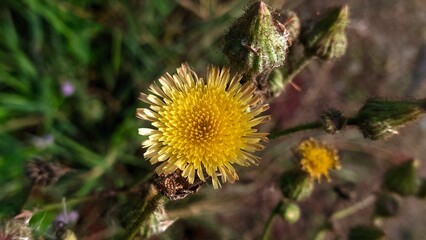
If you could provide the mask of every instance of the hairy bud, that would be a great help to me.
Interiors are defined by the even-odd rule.
[[[381,139],[385,139],[393,135],[398,133],[397,130],[418,119],[426,113],[425,108],[425,100],[408,100],[390,101],[379,99],[369,99],[359,111],[353,122],[356,125],[360,128],[365,138],[366,137],[374,140]]]
[[[299,201],[308,198],[311,194],[314,188],[314,184],[312,178],[307,174],[301,171],[297,170],[290,170],[282,174],[280,182],[280,187],[284,197],[295,201]]]
[[[244,73],[249,79],[254,79],[259,75],[270,71],[275,68],[283,66],[288,46],[288,38],[289,34],[283,24],[273,18],[269,7],[262,1],[252,4],[247,10],[245,14],[241,17],[231,26],[224,39],[223,53],[229,58],[230,64],[240,72]]]
[[[417,169],[419,164],[419,160],[410,160],[392,168],[387,171],[384,177],[384,185],[388,190],[399,194],[403,196],[407,196],[416,194],[420,186],[420,180],[417,174]]]
[[[308,56],[316,56],[324,60],[341,57],[345,53],[347,45],[347,39],[345,34],[345,30],[348,23],[349,11],[347,5],[333,8],[321,15],[316,19],[302,27],[300,38],[305,48],[305,54]]]

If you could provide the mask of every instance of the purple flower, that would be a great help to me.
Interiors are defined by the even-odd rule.
[[[55,224],[60,224],[73,225],[78,221],[79,215],[77,211],[71,211],[67,213],[62,213],[56,216],[55,220],[54,221]]]
[[[75,91],[75,87],[72,83],[68,81],[65,81],[61,83],[61,91],[63,96],[68,97],[73,95]]]

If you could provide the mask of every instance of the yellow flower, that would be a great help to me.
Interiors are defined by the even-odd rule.
[[[309,174],[313,178],[320,180],[323,174],[329,182],[330,180],[328,171],[331,169],[340,169],[340,164],[339,157],[336,149],[332,149],[312,138],[308,139],[304,140],[299,144],[295,150],[295,154],[299,159],[302,170]]]
[[[168,174],[180,169],[183,177],[187,177],[189,182],[193,183],[196,175],[205,182],[204,170],[212,179],[213,186],[216,190],[221,184],[218,179],[219,175],[222,182],[239,180],[232,164],[244,166],[258,163],[259,158],[250,153],[264,149],[259,141],[267,141],[267,133],[258,133],[254,126],[269,120],[270,116],[255,117],[268,109],[269,105],[259,105],[260,97],[254,95],[256,87],[251,83],[240,84],[241,75],[231,77],[228,68],[208,67],[207,81],[199,77],[185,62],[173,76],[167,73],[159,79],[160,86],[152,84],[149,89],[151,94],[140,94],[140,100],[150,104],[149,108],[137,108],[137,117],[152,122],[153,128],[140,128],[138,133],[149,137],[141,145],[147,149],[144,155],[152,164],[161,163],[156,169],[157,174]]]

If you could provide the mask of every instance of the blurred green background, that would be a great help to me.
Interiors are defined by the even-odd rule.
[[[56,203],[54,210],[35,220],[40,231],[47,231],[50,220],[61,210],[59,206],[63,197],[69,199],[87,196],[92,192],[128,186],[148,178],[153,169],[144,159],[140,143],[143,139],[137,133],[137,128],[147,124],[135,118],[135,109],[144,105],[137,100],[139,93],[166,71],[172,73],[185,60],[203,76],[207,64],[226,65],[228,60],[220,53],[222,36],[235,18],[242,14],[249,1],[231,0],[124,0],[1,0],[0,8],[0,218],[16,214],[24,204],[28,208],[42,208],[46,205]],[[359,1],[319,1],[296,0],[292,1],[266,1],[279,10],[282,6],[296,11],[302,19],[310,18],[330,6],[348,4],[351,12],[351,22],[347,30],[349,41],[347,54],[341,59],[325,63],[314,61],[295,81],[302,89],[302,93],[290,88],[280,98],[273,101],[271,113],[274,121],[264,128],[285,127],[315,119],[320,112],[330,106],[338,107],[348,114],[354,113],[369,96],[400,97],[425,97],[426,84],[426,2],[419,0]],[[242,170],[241,181],[217,191],[206,189],[197,205],[186,201],[174,208],[174,216],[189,217],[187,221],[178,221],[173,227],[175,236],[206,236],[205,228],[215,236],[225,236],[224,239],[256,239],[269,212],[278,198],[277,179],[290,158],[290,151],[282,152],[304,136],[316,135],[335,143],[338,148],[348,152],[348,160],[344,167],[359,164],[359,159],[384,159],[397,162],[403,158],[424,156],[426,123],[422,122],[402,133],[399,138],[386,143],[365,143],[359,133],[349,131],[336,137],[328,137],[319,132],[300,134],[272,143],[260,167]],[[27,200],[29,181],[24,178],[24,163],[37,156],[75,169],[53,186]],[[301,230],[322,221],[315,217],[293,228],[278,226],[274,233],[279,237],[284,232],[290,236],[310,236],[314,230],[306,232]],[[396,225],[421,230],[425,207],[410,214],[416,222]],[[364,169],[364,175],[355,170],[348,170],[357,181],[368,175],[365,182],[379,178]],[[309,203],[306,211],[321,213],[321,203]],[[415,230],[410,239],[419,239],[425,231]],[[385,164],[377,163],[374,167],[380,170]],[[163,239],[174,239],[172,234],[166,234]],[[360,162],[370,167],[372,162]],[[242,211],[241,200],[247,208]],[[396,229],[394,235],[401,236]]]

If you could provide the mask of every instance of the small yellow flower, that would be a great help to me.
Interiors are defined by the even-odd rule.
[[[309,174],[313,178],[320,180],[323,174],[329,182],[330,180],[328,171],[331,169],[340,169],[340,163],[338,153],[336,149],[332,149],[312,138],[308,139],[304,140],[299,144],[295,150],[295,155],[299,158],[299,162],[302,170]]]
[[[159,79],[160,86],[152,84],[149,89],[151,94],[140,94],[140,100],[150,104],[149,108],[137,108],[137,117],[151,122],[153,128],[140,128],[138,133],[149,137],[141,145],[147,149],[144,155],[152,164],[161,163],[156,169],[157,174],[169,174],[180,168],[183,177],[187,177],[189,182],[193,183],[196,175],[205,182],[204,170],[212,179],[213,187],[218,188],[221,184],[218,179],[220,175],[222,183],[228,181],[232,183],[238,179],[233,164],[244,166],[258,163],[259,158],[250,153],[262,150],[261,141],[267,141],[267,133],[258,133],[254,126],[269,120],[270,116],[255,117],[268,109],[268,105],[258,104],[261,99],[253,94],[256,88],[252,83],[240,84],[241,75],[231,77],[228,68],[208,67],[207,81],[199,77],[186,63],[177,69],[177,74],[171,75],[167,73]]]

